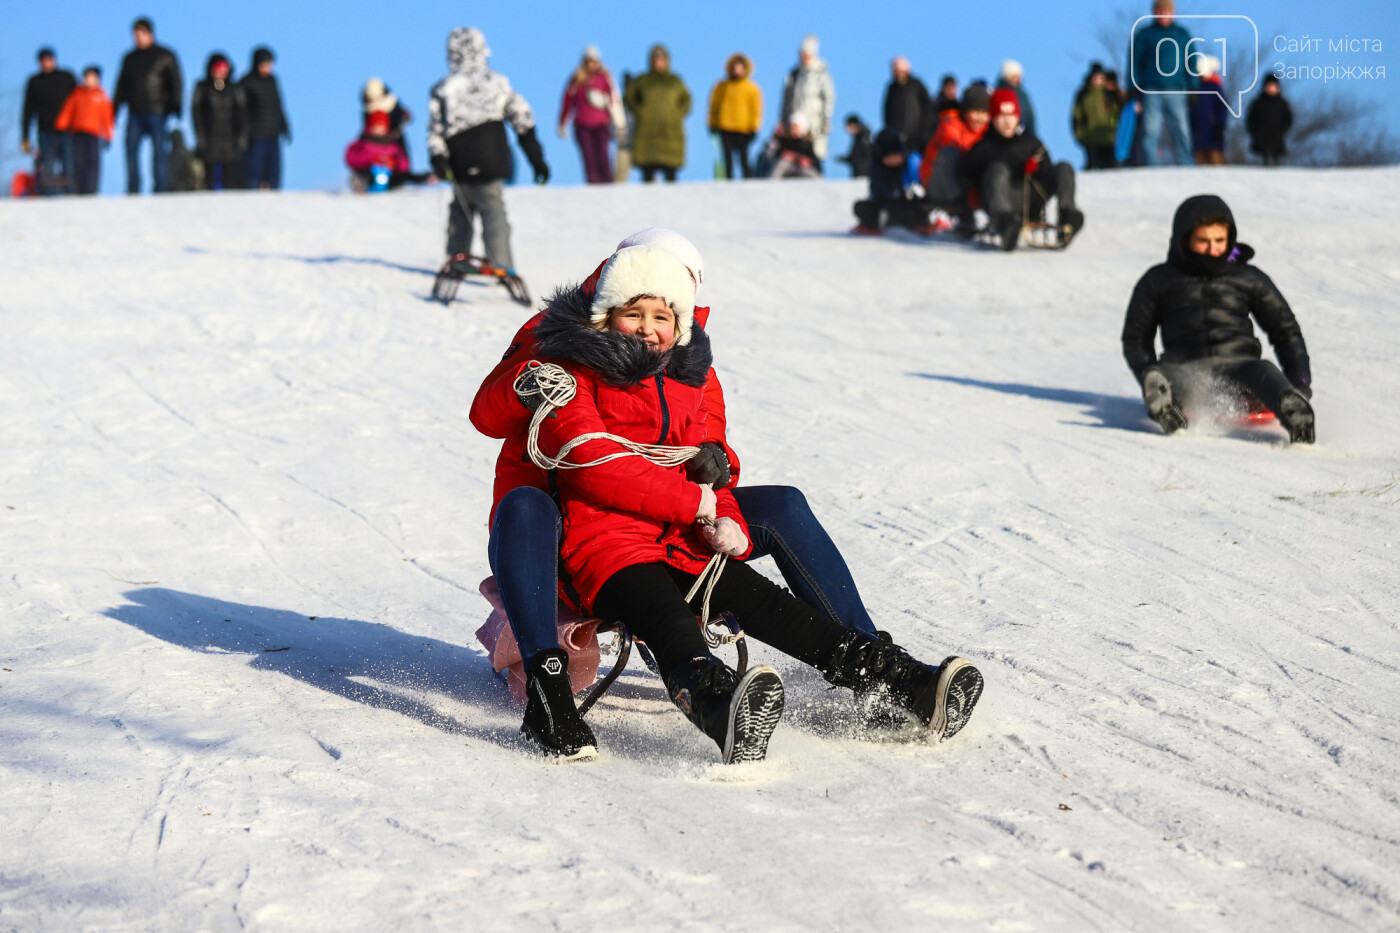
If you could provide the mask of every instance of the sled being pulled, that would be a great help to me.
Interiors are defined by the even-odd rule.
[[[513,300],[525,306],[532,305],[531,295],[524,281],[513,270],[493,265],[483,258],[460,253],[449,259],[437,274],[432,291],[432,298],[448,305],[455,299],[461,284],[467,277],[478,277],[484,285],[495,281],[502,285]]]

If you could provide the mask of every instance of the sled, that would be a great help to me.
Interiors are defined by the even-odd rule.
[[[1127,104],[1121,111],[1115,136],[1114,156],[1119,165],[1130,165],[1133,153],[1137,127],[1137,116],[1136,108],[1131,104]]]
[[[460,253],[450,258],[437,273],[432,290],[432,297],[445,305],[451,304],[456,297],[461,284],[468,276],[478,276],[488,284],[493,280],[501,284],[513,300],[527,307],[532,304],[532,298],[526,284],[513,270],[495,266],[483,258]]]
[[[613,626],[614,640],[611,645],[603,647],[603,653],[617,653],[617,659],[609,670],[590,690],[578,707],[580,717],[584,716],[608,690],[623,672],[630,658],[631,651],[635,647],[648,667],[658,676],[662,676],[654,657],[644,642],[636,641],[623,626]],[[726,640],[732,640],[738,653],[736,672],[741,679],[747,671],[748,653],[745,639],[739,624],[731,613],[725,612],[715,617],[709,624],[728,633]],[[599,634],[607,630],[600,627]]]
[[[1075,234],[1070,231],[1068,225],[1053,224],[1044,219],[1031,217],[1031,194],[1033,186],[1043,205],[1047,205],[1050,199],[1032,175],[1024,175],[1022,186],[1022,222],[1018,232],[1017,245],[1031,248],[1057,251],[1065,249],[1072,241]],[[975,243],[985,247],[1006,249],[1001,234],[986,226],[975,232],[972,238]]]

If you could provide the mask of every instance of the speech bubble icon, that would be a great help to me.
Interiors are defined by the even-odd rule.
[[[1130,42],[1129,73],[1133,87],[1142,94],[1213,95],[1219,97],[1234,117],[1239,118],[1243,111],[1243,97],[1257,86],[1259,67],[1259,42],[1257,26],[1249,16],[1236,14],[1184,14],[1172,16],[1175,24],[1203,23],[1193,29],[1205,35],[1192,35],[1184,45],[1173,36],[1163,36],[1150,46],[1141,46],[1140,25],[1158,19],[1151,14],[1134,21]],[[1229,51],[1246,36],[1253,38],[1249,45],[1251,64],[1248,85],[1234,93],[1234,107],[1222,87],[1191,89],[1204,73],[1204,61],[1218,50],[1222,78],[1229,78]],[[1171,86],[1184,81],[1189,87]],[[1247,33],[1241,24],[1249,26]]]

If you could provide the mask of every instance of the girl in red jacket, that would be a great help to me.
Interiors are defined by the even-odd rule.
[[[686,595],[716,552],[742,559],[750,549],[746,525],[731,492],[688,481],[684,465],[666,466],[629,454],[618,438],[638,444],[693,448],[705,438],[705,380],[711,364],[710,340],[693,316],[694,287],[685,266],[671,254],[651,246],[635,246],[616,252],[603,267],[592,298],[581,286],[556,293],[535,331],[541,356],[558,362],[577,381],[574,397],[542,420],[539,447],[553,457],[566,445],[588,435],[561,458],[568,464],[591,464],[555,472],[563,515],[561,554],[570,592],[581,609],[623,624],[652,650],[674,703],[721,747],[725,762],[761,760],[784,705],[781,679],[770,666],[755,666],[742,678],[710,653]],[[914,719],[944,739],[961,729],[981,691],[982,677],[965,659],[951,657],[938,667],[919,663],[884,635],[853,631],[820,614],[743,563],[725,563],[709,597],[710,613],[733,612],[749,635],[817,668],[834,684],[853,687],[868,718]],[[521,385],[522,401],[539,403],[528,382]]]

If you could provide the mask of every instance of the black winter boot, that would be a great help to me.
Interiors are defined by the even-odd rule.
[[[936,668],[918,661],[893,642],[887,633],[877,632],[874,636],[853,630],[841,639],[822,671],[830,683],[853,688],[859,708],[867,727],[882,728],[912,719],[942,739],[950,738],[965,725],[983,689],[983,676],[968,660],[952,655]]]
[[[1017,246],[1022,225],[1020,216],[1008,213],[991,216],[989,220],[991,229],[998,235],[1002,249],[1009,252],[1014,250]]]
[[[564,650],[555,648],[539,652],[525,663],[527,678],[527,702],[521,733],[543,751],[562,760],[590,759],[597,756],[596,739],[591,729],[577,712],[568,671],[568,655]]]
[[[1314,413],[1308,400],[1303,394],[1295,389],[1288,389],[1282,395],[1280,405],[1279,420],[1289,433],[1291,443],[1315,443],[1315,424]]]
[[[1163,429],[1169,435],[1187,427],[1187,419],[1174,399],[1170,383],[1160,370],[1154,368],[1146,370],[1142,384],[1144,401],[1150,415]]]
[[[761,665],[749,669],[742,678],[717,658],[701,656],[678,665],[667,679],[668,692],[676,706],[698,727],[715,741],[722,751],[724,763],[760,761],[765,757],[768,742],[780,718],[784,703],[782,680],[772,667]]]
[[[1082,228],[1084,223],[1084,215],[1077,208],[1064,208],[1059,211],[1060,239],[1061,248],[1067,246],[1074,238]]]

